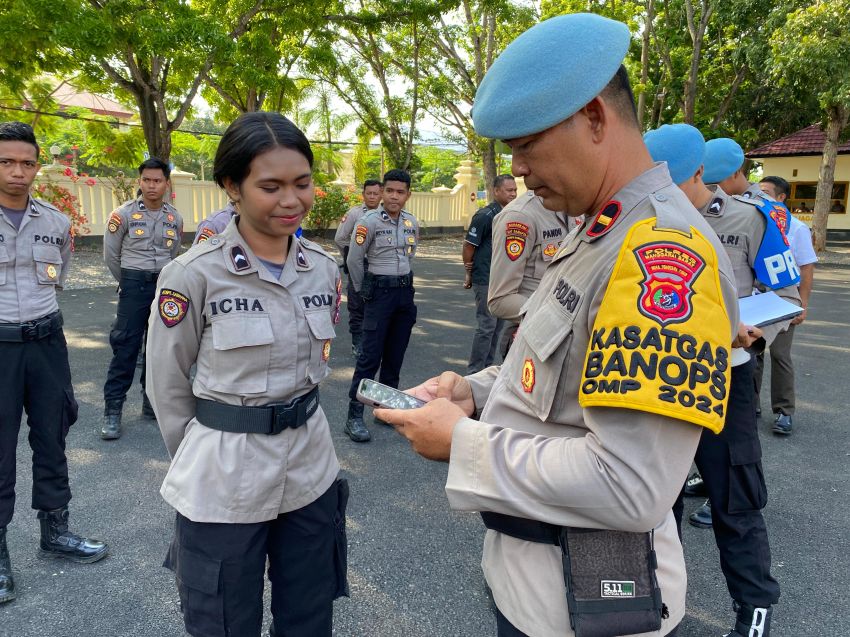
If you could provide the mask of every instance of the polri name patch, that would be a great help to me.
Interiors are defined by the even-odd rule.
[[[160,317],[164,325],[169,328],[173,327],[180,323],[186,316],[190,303],[190,299],[180,292],[169,289],[163,288],[160,292],[158,303]]]

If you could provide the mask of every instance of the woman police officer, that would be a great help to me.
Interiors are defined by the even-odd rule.
[[[339,468],[325,415],[319,405],[318,384],[329,372],[327,363],[339,313],[340,277],[336,262],[315,244],[294,235],[313,202],[312,153],[305,135],[280,114],[258,112],[241,115],[225,132],[215,157],[214,176],[239,211],[225,231],[196,246],[161,270],[147,345],[149,374],[147,389],[172,461],[160,493],[177,512],[174,538],[164,565],[175,572],[187,632],[193,636],[260,635],[262,625],[264,568],[268,556],[271,587],[272,634],[309,637],[332,634],[332,600],[347,593],[345,519],[348,484],[337,477]],[[194,364],[197,370],[192,383],[189,370]]]

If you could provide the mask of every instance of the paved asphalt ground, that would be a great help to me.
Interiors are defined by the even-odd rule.
[[[138,384],[133,389],[125,409],[125,436],[117,442],[102,442],[96,433],[102,408],[102,386],[109,357],[107,334],[115,312],[114,287],[65,291],[61,300],[81,418],[68,435],[73,529],[110,542],[111,556],[93,566],[37,559],[38,526],[29,505],[31,477],[26,436],[21,434],[18,452],[18,507],[8,535],[19,598],[0,607],[1,637],[176,637],[184,634],[172,575],[160,566],[171,534],[173,513],[157,493],[169,463],[158,430],[151,422],[141,420]],[[351,598],[336,602],[335,634],[342,636],[414,637],[441,636],[485,637],[494,635],[495,626],[479,566],[483,529],[476,515],[449,511],[443,490],[447,466],[421,460],[393,430],[375,424],[371,444],[354,445],[342,432],[347,386],[353,368],[344,314],[331,358],[336,371],[322,386],[322,401],[352,494],[348,514]],[[847,489],[850,459],[847,374],[850,367],[850,268],[824,267],[818,270],[809,319],[797,333],[794,352],[798,374],[798,413],[792,438],[773,437],[768,419],[760,423],[770,501],[765,513],[772,538],[773,570],[782,584],[782,598],[774,613],[773,637],[846,636],[850,564]],[[475,322],[471,291],[461,289],[460,241],[455,239],[450,249],[417,259],[419,318],[403,370],[402,384],[409,385],[444,369],[463,371]],[[685,527],[685,547],[689,568],[688,614],[680,634],[684,637],[717,637],[728,629],[732,615],[711,532]],[[701,502],[689,500],[687,514]]]

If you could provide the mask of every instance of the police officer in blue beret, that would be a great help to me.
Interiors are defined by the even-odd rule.
[[[695,458],[710,500],[688,519],[694,526],[713,527],[723,572],[737,611],[736,626],[726,637],[769,636],[772,607],[779,599],[779,584],[770,572],[770,550],[766,525],[761,510],[766,502],[767,492],[763,474],[755,408],[754,361],[746,350],[734,349],[732,359],[732,379],[724,429],[719,435],[703,432]],[[799,304],[799,296],[791,273],[774,271],[760,266],[762,262],[786,264],[785,242],[769,211],[762,212],[756,199],[727,195],[720,186],[707,187],[703,182],[703,166],[707,145],[698,129],[686,124],[664,125],[646,134],[645,140],[654,160],[666,162],[672,177],[722,240],[734,267],[739,297],[750,296],[754,288],[771,289],[788,300]],[[737,144],[719,143],[710,154],[715,160],[713,178],[739,169],[744,155]],[[788,322],[757,328],[741,325],[738,331],[760,336],[770,343]],[[681,525],[684,489],[673,509]],[[724,148],[722,160],[716,153]],[[760,338],[757,346],[765,345]]]
[[[764,195],[758,184],[749,182],[744,168],[746,161],[743,149],[733,138],[717,138],[706,142],[705,147],[703,183],[708,184],[716,184],[727,194],[733,196],[737,195],[749,198],[760,198]]]
[[[513,41],[492,65],[478,89],[472,112],[476,133],[505,141],[512,150],[512,169],[550,210],[587,220],[562,242],[523,309],[523,320],[504,363],[464,377],[448,371],[409,390],[428,404],[413,410],[376,410],[376,415],[396,426],[423,457],[449,462],[446,493],[454,510],[480,511],[487,530],[481,563],[497,609],[497,630],[500,637],[640,634],[644,637],[670,637],[685,614],[686,569],[671,508],[686,477],[703,428],[721,429],[729,378],[727,363],[738,315],[732,267],[716,235],[673,182],[666,168],[653,162],[643,142],[627,73],[622,64],[631,42],[628,26],[593,14],[571,14],[540,22]],[[688,389],[685,370],[695,364],[688,343],[702,352],[698,375],[718,381],[712,392],[701,380]],[[680,344],[665,350],[659,339],[662,331]],[[659,372],[673,384],[661,387]]]

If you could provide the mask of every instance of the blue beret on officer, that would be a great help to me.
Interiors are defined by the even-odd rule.
[[[692,177],[702,165],[706,144],[703,136],[699,130],[689,124],[664,125],[657,129],[647,132],[644,136],[644,141],[648,148],[653,160],[666,162],[672,179],[675,184],[683,183]]]
[[[590,13],[578,13],[555,17],[533,26],[511,42],[494,62],[478,88],[472,110],[472,118],[476,132],[484,137],[500,139],[512,139],[541,132],[565,120],[582,108],[602,91],[618,70],[628,50],[631,39],[629,28],[622,23]]]
[[[717,184],[730,176],[743,166],[745,158],[743,150],[737,142],[730,138],[717,138],[707,142],[705,148],[705,155],[703,161],[705,168],[703,181],[708,184]]]

